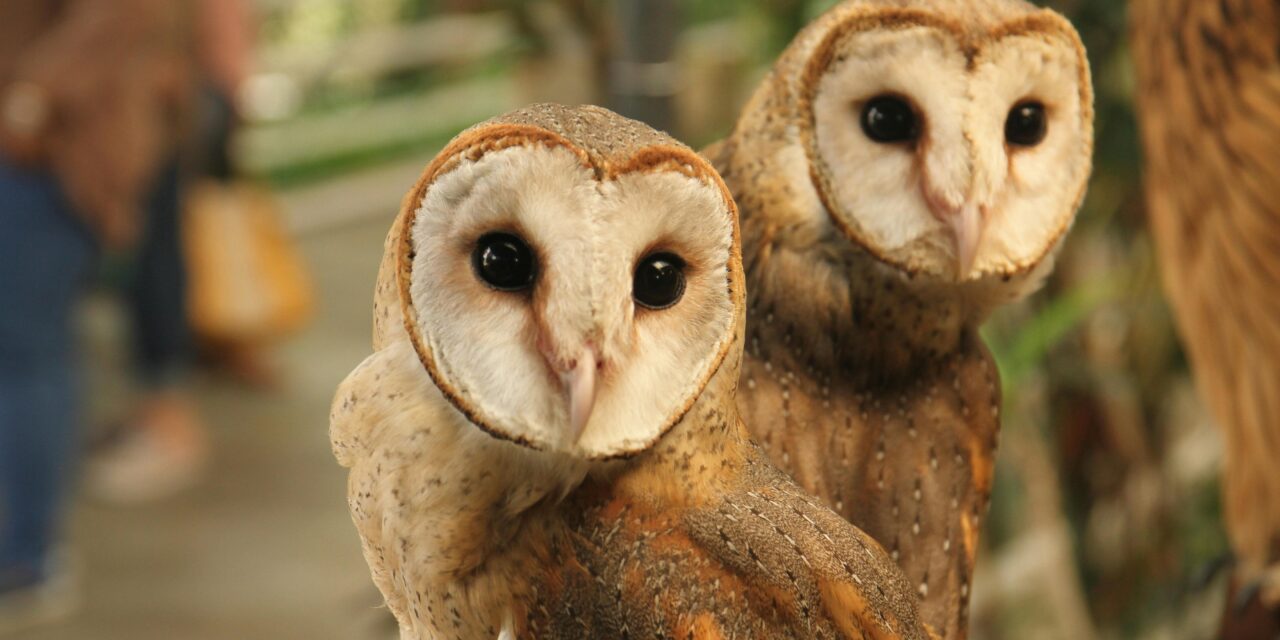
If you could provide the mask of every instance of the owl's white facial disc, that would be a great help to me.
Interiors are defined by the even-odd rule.
[[[1092,112],[1087,63],[1073,29],[1057,15],[1042,11],[1015,23],[987,27],[972,33],[907,12],[888,27],[862,18],[866,26],[834,31],[811,60],[806,145],[817,187],[836,224],[878,258],[905,271],[943,280],[962,281],[1027,272],[1055,248],[1079,207],[1090,168]]]
[[[571,148],[532,144],[490,151],[475,160],[462,159],[431,182],[411,227],[412,257],[409,290],[417,331],[432,377],[459,410],[490,434],[530,446],[592,458],[626,455],[649,447],[684,414],[727,354],[733,335],[735,304],[728,274],[734,245],[733,214],[716,184],[674,171],[647,170],[601,179]],[[494,235],[527,246],[534,265],[528,283],[505,291],[494,287],[476,255]],[[679,263],[684,289],[669,308],[654,309],[637,302],[633,286],[638,268],[654,268],[655,258]]]

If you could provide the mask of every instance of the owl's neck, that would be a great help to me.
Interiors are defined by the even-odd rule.
[[[765,214],[743,207],[742,223],[749,298],[747,349],[753,358],[790,363],[794,368],[832,371],[874,368],[880,375],[905,374],[923,362],[952,354],[986,316],[986,304],[965,286],[922,283],[886,266],[833,230],[824,232],[810,228],[777,228]]]
[[[743,260],[747,276],[748,301],[747,352],[753,359],[784,362],[801,371],[811,368],[828,372],[871,369],[881,376],[907,375],[920,364],[958,350],[995,307],[1021,296],[1027,289],[1028,276],[1012,281],[985,281],[963,284],[912,277],[879,261],[836,229],[810,180],[808,160],[791,130],[768,118],[761,121],[743,120],[732,138],[705,151],[727,182],[740,209]]]

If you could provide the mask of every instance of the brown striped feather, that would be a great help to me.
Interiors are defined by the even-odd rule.
[[[1198,385],[1222,431],[1226,447],[1224,486],[1228,530],[1246,579],[1256,579],[1267,566],[1280,571],[1280,426],[1280,4],[1270,0],[1134,0],[1131,10],[1133,50],[1139,78],[1138,107],[1146,156],[1146,182],[1150,221],[1159,252],[1164,284],[1191,359]]]

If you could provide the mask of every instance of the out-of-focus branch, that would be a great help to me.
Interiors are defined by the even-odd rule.
[[[1002,439],[1012,455],[1006,457],[1014,464],[1013,470],[1023,482],[1025,497],[1020,536],[1009,544],[988,566],[988,571],[978,573],[973,602],[974,618],[987,617],[1011,601],[1025,597],[1030,592],[1042,593],[1054,619],[1052,627],[1058,631],[1056,638],[1098,638],[1084,592],[1083,581],[1077,568],[1070,526],[1063,507],[1058,469],[1043,436],[1030,417],[1042,414],[1043,403],[1033,400],[1043,394],[1035,380],[1027,380],[1018,393],[1007,398],[1012,416],[1020,416],[1025,420],[1021,425],[1007,419]]]

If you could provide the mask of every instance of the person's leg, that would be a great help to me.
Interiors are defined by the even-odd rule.
[[[180,233],[181,215],[180,175],[177,163],[173,161],[160,175],[147,208],[148,218],[137,256],[133,280],[128,293],[135,354],[135,367],[142,382],[149,388],[165,388],[174,385],[189,370],[193,357],[193,345],[186,304],[186,266]]]
[[[73,306],[95,249],[86,229],[72,216],[52,176],[7,166],[0,158],[0,497],[0,577],[11,583],[42,580],[55,538],[78,441],[74,336],[71,325]]]
[[[189,487],[198,477],[206,456],[206,433],[195,404],[185,389],[193,357],[193,341],[186,308],[186,267],[181,235],[181,185],[178,164],[173,161],[158,177],[147,207],[147,219],[124,293],[126,309],[132,325],[133,369],[140,387],[138,398],[125,422],[91,450],[85,485],[91,495],[113,503],[134,503],[162,498]]]

